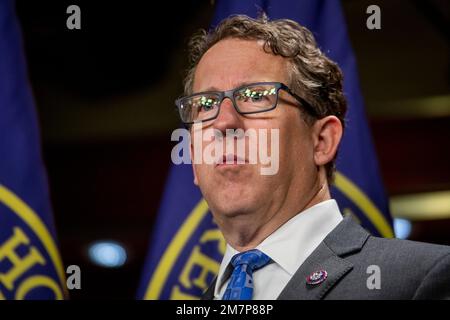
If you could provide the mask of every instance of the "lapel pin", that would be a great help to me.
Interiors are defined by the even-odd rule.
[[[319,271],[315,271],[306,278],[306,283],[309,285],[316,285],[321,283],[326,280],[328,273],[327,275],[327,271],[323,270],[317,270]]]

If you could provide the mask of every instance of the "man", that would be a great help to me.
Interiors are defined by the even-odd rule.
[[[305,28],[290,20],[268,21],[265,17],[255,20],[245,16],[233,16],[224,20],[212,31],[194,36],[190,43],[190,55],[192,64],[185,81],[185,96],[176,101],[181,118],[194,134],[210,129],[215,133],[202,140],[192,139],[191,156],[193,161],[194,183],[199,186],[227,243],[227,248],[217,277],[204,295],[205,299],[434,299],[450,298],[450,247],[373,237],[349,218],[343,219],[336,202],[330,197],[329,186],[333,178],[334,162],[345,123],[346,103],[342,89],[342,75],[340,69],[319,50],[311,33]],[[271,143],[256,146],[278,154],[279,168],[274,174],[262,174],[263,163],[248,161],[253,147],[248,130],[254,130],[259,136],[266,130],[275,130],[278,134],[269,139]],[[211,148],[212,144],[216,148],[214,164],[199,158],[205,154],[194,150]],[[246,141],[244,156],[235,151],[240,140]],[[230,141],[234,144],[231,154],[225,146]],[[229,141],[224,138],[234,131],[235,136]]]

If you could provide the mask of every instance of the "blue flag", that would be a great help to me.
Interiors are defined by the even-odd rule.
[[[24,53],[21,41],[20,30],[15,12],[14,2],[10,0],[0,0],[0,299],[62,299],[65,295],[65,277],[62,263],[55,241],[55,231],[49,199],[49,192],[41,154],[36,112],[27,76]]]
[[[335,183],[332,187],[332,194],[344,214],[352,214],[367,229],[374,235],[393,238],[392,222],[365,113],[363,99],[360,91],[355,60],[347,33],[345,21],[339,0],[276,0],[256,1],[234,0],[232,1],[217,1],[213,26],[231,14],[245,14],[255,18],[262,9],[271,20],[283,18],[294,20],[312,31],[321,49],[325,54],[340,65],[344,75],[344,92],[348,102],[347,125],[339,150]],[[198,299],[217,273],[226,247],[225,242],[213,221],[206,204],[193,181],[191,165],[179,165],[173,167],[168,180],[162,204],[152,237],[139,293],[139,298],[150,299]]]

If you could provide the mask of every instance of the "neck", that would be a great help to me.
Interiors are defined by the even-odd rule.
[[[293,217],[307,209],[321,202],[331,199],[328,185],[325,178],[323,181],[317,181],[307,198],[303,198],[301,203],[297,202],[291,203],[288,200],[296,199],[295,195],[286,195],[285,200],[281,205],[273,204],[268,208],[263,208],[250,213],[246,212],[245,214],[238,215],[228,218],[216,220],[228,244],[238,251],[241,252],[253,249],[284,224]]]

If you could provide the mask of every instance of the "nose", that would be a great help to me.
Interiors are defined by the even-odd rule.
[[[233,103],[230,98],[225,98],[222,102],[219,113],[213,124],[213,128],[221,131],[222,135],[226,133],[226,129],[239,129],[243,128],[242,117],[236,110],[233,105]]]

